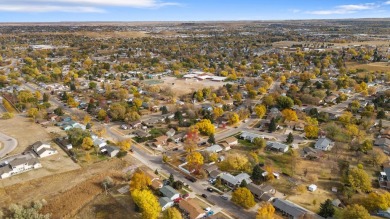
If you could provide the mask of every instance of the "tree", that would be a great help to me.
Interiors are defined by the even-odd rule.
[[[197,127],[200,132],[201,133],[209,136],[215,133],[215,127],[211,122],[211,121],[207,119],[204,119],[195,124],[196,128]]]
[[[92,148],[93,146],[93,142],[92,138],[88,137],[85,137],[83,140],[82,145],[81,145],[84,150],[88,150]]]
[[[96,89],[97,85],[97,83],[93,82],[89,82],[89,89],[93,90]]]
[[[181,214],[176,208],[172,207],[163,212],[163,219],[182,219],[182,215]]]
[[[239,188],[237,188],[232,194],[232,196],[231,201],[238,205],[248,209],[256,205],[256,203],[252,194],[249,189],[241,187]]]
[[[271,219],[275,218],[273,217],[275,210],[271,203],[267,202],[261,206],[258,210],[258,212],[256,216],[256,219]]]
[[[287,137],[286,142],[288,144],[289,144],[293,143],[294,139],[293,134],[290,132]]]
[[[151,180],[142,170],[138,169],[137,170],[133,175],[130,181],[130,191],[139,190],[145,190],[149,188],[147,187],[151,185]]]
[[[213,114],[215,119],[218,118],[223,115],[224,112],[222,108],[218,107],[214,107],[213,110]]]
[[[252,179],[256,181],[259,181],[263,179],[262,172],[263,174],[263,171],[259,165],[255,165],[253,168],[252,173]]]
[[[214,134],[211,134],[208,139],[208,143],[213,144],[215,144],[216,143]]]
[[[268,128],[269,132],[273,132],[276,131],[277,125],[276,127],[276,122],[274,118],[271,119],[271,120]]]
[[[57,107],[59,108],[54,109],[54,113],[59,116],[65,115],[64,114],[63,109],[61,107]]]
[[[203,166],[204,159],[201,153],[197,152],[192,152],[188,155],[187,155],[186,159],[190,168],[198,171],[202,164]]]
[[[86,131],[79,128],[74,128],[69,130],[68,129],[67,134],[71,144],[75,147],[77,147],[81,146],[83,142],[86,137],[90,137],[90,135],[89,131]]]
[[[369,192],[372,190],[371,181],[371,180],[368,174],[362,169],[357,168],[353,168],[349,170],[347,181],[348,179],[348,183],[353,189],[362,191],[363,192]]]
[[[124,119],[126,112],[126,107],[120,103],[113,103],[110,107],[110,112],[109,110],[110,115],[113,120],[120,120]]]
[[[373,149],[373,144],[371,140],[366,140],[360,145],[358,150],[364,153],[366,153],[371,150]]]
[[[291,109],[284,109],[281,113],[285,120],[290,121],[297,121],[298,119],[297,115],[295,111]]]
[[[50,98],[49,94],[45,93],[43,95],[43,102],[49,102],[49,98]]]
[[[32,117],[34,121],[35,121],[35,120],[39,113],[39,110],[36,108],[31,108],[29,109],[28,109],[27,113],[28,117]]]
[[[233,125],[239,122],[240,121],[239,116],[237,113],[230,113],[229,112],[228,117],[229,124]]]
[[[334,217],[333,216],[335,212],[335,210],[334,208],[331,200],[329,199],[328,198],[325,202],[320,204],[320,210],[318,214],[323,217],[326,218]]]
[[[272,166],[268,166],[270,165],[264,167],[265,172],[267,172],[266,179],[269,181],[271,181],[275,179],[273,167],[272,169]]]
[[[130,150],[131,146],[131,140],[129,139],[124,139],[126,140],[119,141],[117,144],[120,148],[122,151],[126,151]]]
[[[70,106],[68,107],[74,108],[78,106],[79,104],[73,97],[69,97],[67,101],[67,104]]]
[[[373,192],[368,195],[369,196],[364,197],[361,203],[369,212],[376,212],[379,210],[387,210],[390,206],[390,193],[388,192],[381,193]]]
[[[3,113],[1,118],[5,120],[10,119],[14,117],[14,114],[9,112],[5,112],[7,113]]]
[[[134,190],[130,193],[135,203],[141,210],[143,219],[156,219],[160,216],[161,209],[160,205],[157,199],[150,190],[142,189],[144,190]]]
[[[100,120],[104,120],[106,118],[107,114],[105,110],[101,109],[98,111],[98,119]]]
[[[248,184],[247,184],[246,180],[242,180],[241,184],[240,182],[240,187],[245,188],[246,188]]]
[[[88,115],[85,115],[83,119],[83,122],[86,126],[86,124],[90,123],[91,119],[92,118]]]
[[[174,181],[175,183],[174,175],[171,173],[169,177],[170,186],[171,185],[173,185]]]
[[[314,125],[307,125],[304,127],[305,135],[306,137],[310,139],[314,139],[318,137],[318,134],[319,130],[318,126]]]
[[[265,147],[266,145],[266,140],[262,138],[257,137],[253,139],[253,144],[260,149]]]
[[[290,97],[284,96],[279,96],[277,99],[277,103],[279,107],[279,108],[284,109],[288,108],[292,108],[294,104],[294,102]]]
[[[256,105],[254,109],[254,111],[259,118],[261,119],[266,113],[266,106],[262,105]]]
[[[249,167],[250,169],[250,164],[247,157],[243,155],[238,153],[233,153],[235,154],[228,154],[226,158],[223,162],[220,163],[220,167],[222,170],[239,171],[247,171]]]
[[[357,204],[347,206],[345,209],[342,210],[341,214],[341,218],[346,219],[354,218],[355,219],[370,219],[371,217],[368,211],[362,206]]]

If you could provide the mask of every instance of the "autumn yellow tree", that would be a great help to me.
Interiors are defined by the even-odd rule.
[[[218,107],[214,107],[213,112],[213,114],[214,118],[218,118],[223,115],[224,112],[222,108]]]
[[[107,114],[107,112],[105,110],[101,109],[98,111],[98,119],[100,120],[104,120],[106,118]]]
[[[131,147],[131,140],[129,139],[124,139],[126,140],[119,141],[117,144],[120,148],[122,151],[128,151]]]
[[[130,181],[130,191],[137,190],[144,190],[149,188],[147,187],[151,185],[151,180],[142,170],[138,169],[137,170],[133,175]]]
[[[273,207],[271,203],[267,202],[261,206],[258,210],[258,212],[256,218],[257,219],[273,219],[274,211],[275,213],[275,208]]]
[[[182,219],[181,213],[176,209],[176,208],[172,207],[163,212],[163,219]]]
[[[356,204],[352,205],[350,205],[345,208],[341,211],[341,217],[339,218],[348,219],[352,218],[361,219],[370,219],[371,217],[369,213],[363,206]]]
[[[229,124],[233,125],[239,122],[240,121],[239,116],[237,113],[229,113],[228,118]]]
[[[90,123],[91,119],[92,118],[88,115],[85,115],[83,119],[83,122],[86,126],[86,124]]]
[[[135,203],[141,210],[143,219],[157,219],[159,216],[161,212],[161,208],[159,203],[157,199],[150,190],[142,189],[144,190],[133,190],[131,193],[132,198]]]
[[[248,159],[247,157],[243,155],[238,153],[233,153],[235,154],[228,154],[226,158],[223,162],[220,163],[220,167],[222,170],[237,171],[246,171],[250,168],[250,164]]]
[[[379,210],[385,210],[389,208],[390,206],[390,193],[388,192],[379,193],[375,192],[373,192],[368,195],[369,196],[364,197],[361,203],[369,212],[375,212]]]
[[[198,129],[200,133],[210,136],[210,135],[215,134],[215,127],[211,122],[211,121],[207,119],[204,119],[200,121],[195,125]]]
[[[250,190],[244,187],[239,187],[241,188],[237,188],[232,194],[232,196],[231,201],[238,205],[239,205],[247,209],[251,208],[251,207],[255,206],[256,203],[252,194]]]
[[[27,114],[29,118],[30,117],[33,118],[34,122],[39,113],[39,110],[36,108],[31,108],[27,110]]]
[[[88,150],[92,148],[93,146],[93,140],[89,137],[85,137],[83,140],[82,145],[81,145],[84,150]]]
[[[188,163],[189,168],[196,170],[200,170],[199,169],[202,164],[203,166],[204,158],[201,153],[194,151],[196,152],[191,152],[191,153],[187,155],[186,159]]]
[[[262,105],[256,105],[254,109],[254,111],[259,118],[261,119],[266,113],[266,106]]]
[[[290,121],[297,121],[298,119],[297,115],[295,111],[291,109],[284,109],[281,113],[285,120]]]
[[[306,137],[312,139],[317,138],[318,136],[319,129],[318,126],[312,125],[307,125],[304,127],[305,135]]]

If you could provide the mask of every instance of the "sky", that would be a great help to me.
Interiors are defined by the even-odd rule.
[[[364,0],[270,0],[266,1],[262,0],[0,0],[0,22],[50,22],[73,21],[210,21],[233,20],[279,20],[302,19],[329,19],[352,18],[381,18],[390,17],[390,0],[380,0],[376,1]]]

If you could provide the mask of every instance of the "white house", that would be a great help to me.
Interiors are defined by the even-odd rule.
[[[3,165],[0,169],[0,179],[8,178],[9,177],[13,175],[19,174],[30,170],[41,168],[42,166],[37,158],[25,157],[18,157]]]
[[[161,197],[159,200],[160,205],[162,209],[162,211],[164,211],[169,208],[173,206],[174,204],[174,202],[170,199],[167,197]]]
[[[334,145],[334,141],[333,143],[330,139],[326,138],[320,138],[320,140],[319,138],[315,144],[315,149],[324,150],[322,151],[327,151],[331,150]]]
[[[94,146],[97,147],[101,148],[107,145],[106,141],[104,140],[106,139],[100,138],[95,138],[93,141]]]
[[[314,184],[312,184],[308,186],[308,190],[312,192],[315,192],[313,191],[317,190],[317,186]]]
[[[172,201],[176,200],[176,199],[180,198],[180,193],[176,190],[170,186],[168,185],[164,186],[160,189],[160,191],[164,196],[165,197],[166,197]]]
[[[216,144],[214,145],[213,145],[209,147],[208,147],[204,150],[210,153],[218,153],[222,151],[223,151],[223,149],[220,145]]]
[[[32,145],[32,150],[41,158],[53,155],[58,153],[58,151],[52,148],[51,147],[49,144],[43,143],[39,141]]]

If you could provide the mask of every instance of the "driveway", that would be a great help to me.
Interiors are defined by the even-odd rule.
[[[13,151],[17,146],[17,144],[18,144],[16,139],[6,135],[2,133],[0,133],[0,141],[2,144],[2,148],[0,150],[0,158],[4,157],[5,156],[9,153]]]

